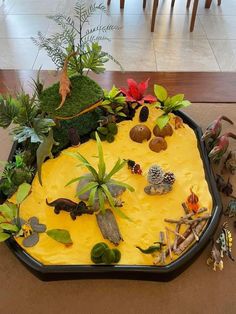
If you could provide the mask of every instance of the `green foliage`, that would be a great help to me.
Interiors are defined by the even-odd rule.
[[[118,129],[117,124],[112,122],[113,123],[109,123],[105,126],[99,126],[96,131],[95,133],[95,131],[90,134],[90,137],[95,140],[96,140],[96,132],[97,132],[101,141],[105,141],[105,140],[110,143],[114,141],[115,140],[115,136],[118,132]]]
[[[159,108],[164,112],[161,116],[157,118],[156,122],[160,129],[161,129],[169,122],[170,118],[169,113],[173,111],[179,110],[179,109],[187,107],[191,104],[188,100],[184,100],[184,94],[178,94],[171,97],[168,94],[167,90],[162,86],[158,85],[154,85],[154,92],[158,100],[158,102],[154,105]]]
[[[69,62],[68,67],[70,75],[77,73],[81,75],[86,71],[87,72],[92,71],[98,74],[105,72],[105,67],[104,65],[109,59],[120,65],[112,56],[102,50],[101,46],[99,45],[99,41],[104,40],[109,40],[109,38],[103,35],[107,32],[119,29],[117,26],[109,25],[104,26],[102,25],[88,29],[84,31],[85,27],[89,22],[90,18],[98,11],[102,12],[106,12],[105,7],[101,4],[92,3],[90,6],[87,6],[86,1],[78,0],[74,8],[74,18],[60,14],[48,17],[52,20],[61,28],[61,32],[56,33],[49,37],[44,36],[40,31],[37,38],[32,38],[34,43],[41,49],[45,49],[48,55],[58,68],[62,68],[64,61],[69,54],[73,52],[77,52]]]
[[[116,116],[126,117],[126,115],[123,111],[125,106],[126,106],[126,97],[122,96],[120,91],[114,84],[112,88],[110,91],[105,90],[107,89],[102,90],[104,91],[104,100],[102,104],[103,108],[109,113]]]
[[[98,152],[98,170],[95,169],[84,156],[82,156],[79,152],[75,153],[65,153],[68,155],[77,158],[81,162],[81,166],[86,167],[89,172],[92,176],[92,180],[84,186],[77,192],[78,196],[90,190],[89,204],[93,205],[95,201],[95,195],[98,195],[100,211],[105,212],[105,201],[108,201],[112,209],[119,215],[123,218],[129,219],[119,208],[115,206],[115,201],[110,192],[109,188],[109,184],[120,186],[126,188],[131,191],[135,190],[129,185],[118,181],[111,178],[125,166],[126,162],[119,159],[117,161],[113,167],[110,172],[106,173],[106,165],[104,159],[103,151],[100,139],[96,132],[96,137]],[[67,185],[80,180],[84,178],[84,176],[73,179]]]
[[[67,230],[63,229],[51,229],[46,232],[49,237],[50,237],[56,241],[63,244],[68,246],[73,244],[73,242],[71,238],[70,234]]]
[[[37,105],[36,100],[36,93],[32,96],[30,96],[23,91],[15,97],[15,99],[9,96],[0,96],[0,127],[6,128],[13,124],[14,126],[11,132],[13,135],[15,140],[19,142],[23,142],[29,139],[33,143],[37,143],[42,141],[44,136],[55,124],[53,120],[43,117],[40,110]]]
[[[29,194],[31,189],[31,185],[27,183],[24,183],[20,185],[18,189],[16,197],[18,207],[23,201],[24,201]]]
[[[6,163],[2,176],[2,180],[0,184],[0,189],[4,194],[8,196],[12,194],[17,190],[18,186],[25,182],[27,183],[31,183],[34,173],[34,168],[27,166],[26,163],[25,156],[23,152],[18,152],[14,157],[15,160],[11,162]]]
[[[91,251],[91,259],[93,263],[98,264],[108,264],[117,263],[120,261],[121,255],[120,251],[117,249],[110,249],[106,243],[102,242],[95,244]]]

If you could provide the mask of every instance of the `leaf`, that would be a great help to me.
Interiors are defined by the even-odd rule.
[[[105,209],[104,205],[105,201],[105,198],[102,188],[98,187],[97,192],[98,192],[99,206],[102,213],[105,213]]]
[[[102,103],[102,104],[106,109],[110,108],[107,106],[105,106],[111,104],[111,101],[107,99],[105,99]]]
[[[167,123],[169,122],[170,118],[168,114],[165,114],[161,115],[161,116],[157,118],[156,122],[160,129],[160,130],[164,128]]]
[[[65,186],[65,187],[73,183],[81,180],[85,178],[87,178],[87,176],[82,176],[75,178],[69,181]]]
[[[77,195],[80,196],[80,195],[85,193],[90,190],[93,189],[93,188],[98,186],[98,183],[96,182],[90,182],[88,183],[77,192]]]
[[[11,219],[11,220],[15,218],[16,213],[15,208],[13,209],[14,208],[10,206],[6,203],[5,203],[1,205],[0,206],[0,211],[4,217],[8,218],[6,219]]]
[[[17,226],[10,223],[1,223],[0,226],[1,228],[7,231],[16,232],[20,231],[19,230],[19,228]]]
[[[96,131],[95,135],[97,143],[98,153],[99,160],[98,163],[98,167],[99,171],[98,174],[99,180],[103,180],[104,176],[105,176],[106,168],[104,160],[104,158],[102,146],[100,138],[97,132]]]
[[[171,98],[171,104],[174,104],[178,102],[182,102],[184,98],[184,94],[178,94],[172,97]]]
[[[191,105],[191,102],[187,100],[185,100],[181,102],[177,104],[175,104],[177,105],[173,107],[173,110],[178,110],[182,108],[189,107],[187,106]]]
[[[48,236],[55,240],[56,241],[66,245],[70,245],[73,244],[70,234],[67,230],[63,229],[51,229],[46,232]]]
[[[130,221],[132,220],[126,215],[117,207],[115,207],[114,199],[113,198],[110,192],[105,184],[102,184],[101,186],[112,208],[121,218],[126,219]]]
[[[116,163],[112,169],[106,176],[104,180],[104,182],[108,182],[114,174],[121,170],[125,165],[126,163],[126,161],[121,161],[121,159],[119,158]]]
[[[112,184],[113,184],[123,187],[127,188],[129,191],[134,192],[135,190],[133,187],[128,184],[121,182],[113,179],[111,180]]]
[[[17,115],[19,111],[18,107],[14,100],[11,97],[3,96],[0,95],[0,127],[6,128],[10,126],[10,125],[13,121]]]
[[[11,235],[3,232],[0,232],[0,242],[3,242],[6,241],[9,237],[10,239]]]
[[[97,186],[91,189],[88,201],[89,206],[93,206],[95,199],[96,194],[98,187]]]
[[[118,116],[124,117],[128,117],[127,116],[125,113],[121,112],[120,113],[119,111]]]
[[[165,101],[168,95],[167,90],[163,87],[160,85],[155,84],[154,87],[154,92],[158,100],[162,102]]]
[[[17,205],[20,205],[25,199],[29,194],[31,189],[31,185],[27,183],[22,183],[24,184],[21,184],[18,188],[16,197]]]

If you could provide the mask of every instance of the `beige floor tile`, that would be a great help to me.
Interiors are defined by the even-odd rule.
[[[174,39],[170,40],[166,39],[155,39],[154,42],[155,51],[156,55],[157,69],[159,71],[218,71],[220,70],[211,48],[207,40],[201,39],[196,40]]]
[[[60,0],[54,0],[50,1],[46,0],[18,0],[20,1],[15,1],[15,3],[9,11],[8,13],[11,14],[52,14],[56,12],[58,7],[60,3]]]
[[[236,17],[236,1],[234,0],[222,0],[222,2],[220,6],[217,5],[217,0],[213,0],[211,5],[210,9],[205,9],[204,6],[204,2],[206,1],[202,0],[205,1],[201,4],[203,5],[199,5],[198,12],[199,15],[235,15]]]
[[[115,14],[117,15],[104,15],[103,13],[101,23],[102,25],[106,25],[109,24],[118,26],[122,28],[119,30],[114,31],[110,33],[109,37],[114,38],[123,38],[127,39],[132,38],[142,38],[146,39],[148,38],[152,38],[152,33],[150,32],[151,22],[151,15],[138,14],[136,15],[129,14],[125,15]]]
[[[206,35],[200,22],[196,17],[194,31],[192,32],[189,31],[190,23],[190,16],[186,15],[157,15],[156,19],[154,37],[159,39],[162,38],[182,38],[187,39],[202,38],[200,39],[206,38]]]
[[[49,20],[45,17],[47,16],[39,15],[7,15],[5,19],[1,20],[0,21],[0,38],[31,38],[31,36],[35,36],[39,30],[43,33],[46,33],[49,25]]]
[[[220,67],[221,71],[236,71],[236,40],[211,40],[210,43],[213,50],[216,58]]]
[[[38,52],[38,48],[34,45],[31,39],[0,39],[0,45],[1,49],[0,54],[0,69],[31,69],[33,65],[36,58]]]
[[[111,3],[109,7],[107,7],[108,14],[151,14],[152,8],[152,0],[147,0],[147,3],[146,8],[147,9],[143,10],[143,1],[141,0],[126,0],[124,9],[120,9],[120,1],[118,0],[111,0]],[[106,1],[104,1],[102,2],[106,4]]]
[[[131,39],[127,41],[123,41],[122,39],[112,39],[111,42],[104,42],[103,49],[109,53],[121,63],[125,71],[156,71],[156,62],[154,53],[153,44],[152,40],[138,39]],[[106,66],[106,70],[119,70],[120,68],[113,62],[109,61]]]
[[[206,16],[200,15],[199,17],[202,25],[206,33],[208,39],[236,39],[236,16],[216,16],[210,15]]]

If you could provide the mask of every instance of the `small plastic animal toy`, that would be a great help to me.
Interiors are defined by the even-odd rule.
[[[232,246],[233,240],[231,231],[228,229],[228,225],[227,222],[225,222],[222,227],[222,229],[218,239],[216,241],[220,246],[220,254],[223,259],[225,253],[232,261],[234,261],[234,257],[233,259],[231,252],[232,252]]]
[[[202,140],[206,140],[214,142],[220,134],[222,129],[222,120],[229,122],[230,124],[234,124],[233,123],[230,119],[225,116],[221,116],[219,117],[208,125],[208,126],[202,137]]]
[[[232,199],[234,200],[230,200],[226,209],[224,213],[226,215],[230,218],[231,218],[236,216],[236,199]]]
[[[216,139],[216,140],[211,150],[208,155],[210,159],[214,162],[219,163],[221,159],[226,152],[228,148],[229,144],[229,138],[231,138],[236,139],[236,135],[230,132],[229,132],[225,134]]]
[[[72,219],[73,220],[75,220],[77,216],[80,216],[84,214],[88,214],[90,215],[94,214],[94,211],[89,209],[88,208],[84,201],[80,201],[78,204],[68,199],[64,198],[60,198],[56,200],[50,203],[49,203],[46,198],[46,204],[49,206],[55,207],[54,208],[55,215],[60,213],[60,211],[64,211],[69,212]]]
[[[128,166],[128,169],[131,169],[132,174],[140,174],[141,176],[142,172],[141,166],[134,161],[129,159],[127,162]]]
[[[184,127],[183,121],[181,117],[177,116],[175,117],[174,118],[175,129],[178,129]]]
[[[223,270],[223,262],[220,251],[217,247],[213,240],[213,243],[211,251],[210,256],[207,260],[207,265],[209,265],[213,263],[213,270],[216,271],[218,267],[218,269],[221,271]]]
[[[230,151],[226,159],[224,164],[226,169],[229,171],[230,171],[231,174],[235,174],[236,170],[236,150],[232,151]]]

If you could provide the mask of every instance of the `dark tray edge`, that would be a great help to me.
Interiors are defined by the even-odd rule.
[[[196,243],[181,256],[170,264],[165,266],[156,266],[144,265],[140,266],[132,265],[62,265],[43,265],[30,256],[14,239],[11,238],[5,242],[9,248],[24,265],[35,275],[40,279],[47,281],[54,280],[77,279],[133,279],[159,281],[168,281],[173,279],[185,270],[200,254],[209,242],[213,235],[218,225],[222,210],[221,200],[216,185],[213,172],[210,165],[205,145],[201,140],[202,132],[201,128],[187,115],[181,111],[177,111],[176,114],[180,116],[194,131],[197,137],[199,151],[203,162],[206,178],[213,201],[213,206],[212,217],[209,221],[203,233],[200,238],[199,242]],[[17,144],[14,142],[8,160],[12,160]]]

